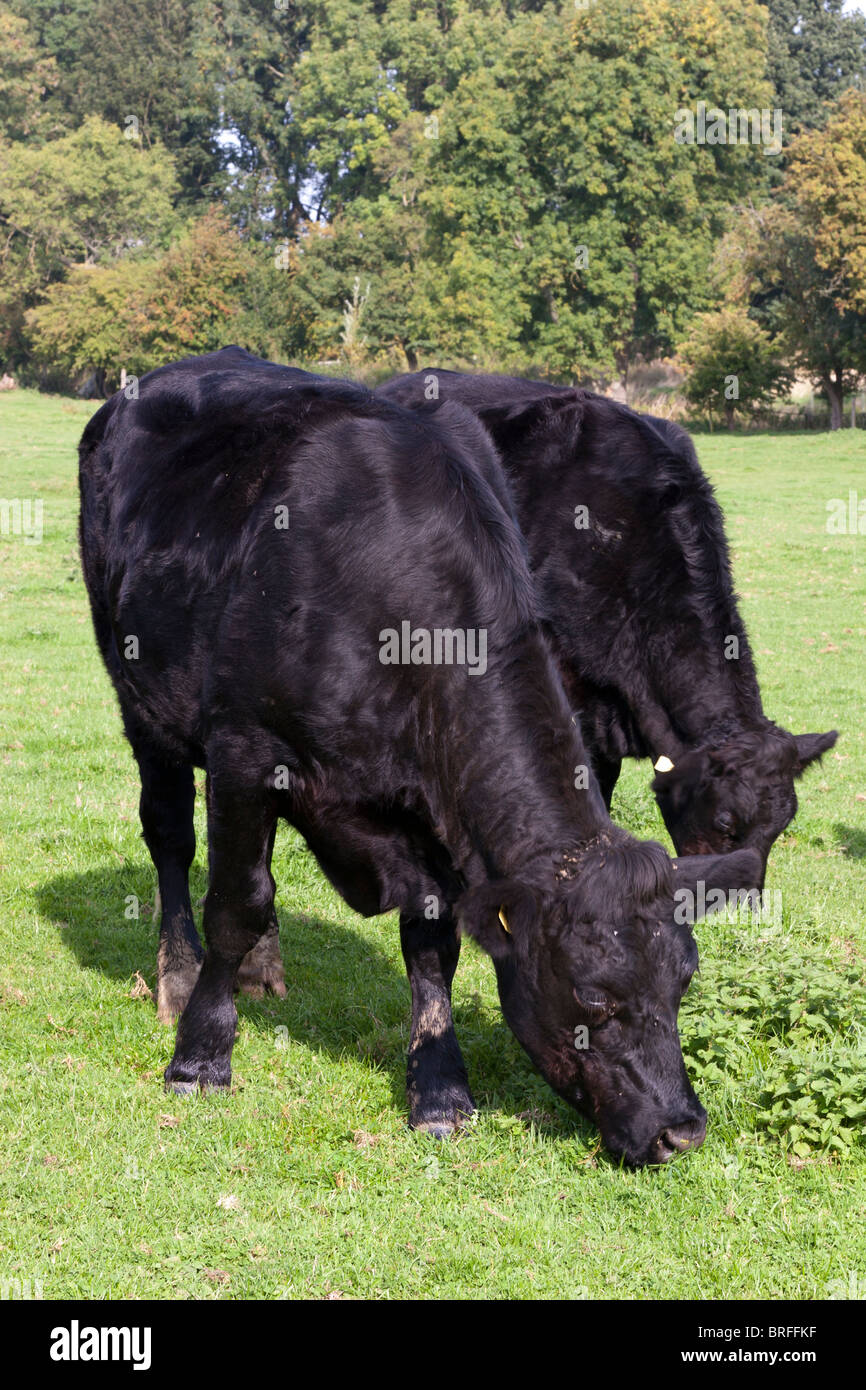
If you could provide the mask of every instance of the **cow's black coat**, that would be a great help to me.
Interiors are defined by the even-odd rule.
[[[533,587],[494,452],[473,414],[446,404],[428,419],[378,399],[360,387],[261,363],[235,348],[145,375],[136,399],[114,396],[85,429],[80,451],[82,557],[97,635],[141,772],[143,830],[159,874],[163,910],[159,978],[164,1017],[183,1009],[167,1082],[177,1090],[228,1084],[236,1018],[232,995],[240,971],[272,985],[277,967],[258,956],[275,931],[270,863],[276,821],[282,815],[302,832],[330,880],[354,908],[367,915],[397,908],[413,999],[408,1095],[412,1123],[442,1134],[461,1122],[473,1105],[450,1014],[450,986],[458,955],[458,921],[494,958],[504,1013],[518,1038],[556,1089],[595,1117],[611,1150],[634,1163],[657,1161],[701,1141],[706,1118],[686,1078],[676,1027],[676,1009],[698,958],[691,931],[674,921],[673,888],[754,886],[761,866],[753,853],[674,865],[658,845],[635,842],[610,822],[596,783],[576,790],[574,772],[587,757],[536,614]],[[409,620],[414,628],[486,629],[487,673],[472,676],[464,666],[382,665],[381,632]],[[194,765],[207,768],[209,862],[203,966],[189,903]],[[589,1027],[589,1047],[574,1047],[576,1026]]]
[[[836,733],[793,736],[765,717],[749,645],[734,595],[722,516],[687,433],[674,423],[637,413],[620,404],[585,391],[507,377],[462,374],[430,368],[386,383],[378,394],[406,405],[429,408],[429,397],[466,404],[478,414],[494,437],[510,480],[518,520],[526,538],[539,601],[608,806],[624,756],[666,758],[674,767],[657,773],[652,787],[679,854],[690,854],[753,846],[766,862],[772,844],[796,813],[795,780],[809,763],[835,744]]]

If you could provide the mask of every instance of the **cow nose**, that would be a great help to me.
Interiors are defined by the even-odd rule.
[[[656,1143],[660,1161],[667,1161],[680,1153],[700,1147],[706,1137],[706,1115],[696,1119],[667,1127],[659,1136]]]

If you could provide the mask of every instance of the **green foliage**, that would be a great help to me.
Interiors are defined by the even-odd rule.
[[[800,137],[791,147],[787,177],[782,193],[783,201],[795,208],[803,225],[809,227],[817,266],[825,275],[836,310],[866,312],[866,229],[863,210],[866,205],[866,94],[850,91],[829,111],[825,126]]]
[[[781,1141],[799,1158],[834,1152],[846,1154],[866,1126],[866,1057],[863,1042],[866,1025],[866,996],[861,971],[806,957],[791,947],[770,941],[741,939],[742,952],[715,966],[710,976],[701,974],[684,1002],[679,1022],[690,1071],[704,1083],[721,1080],[727,1073],[752,1074],[758,1086],[752,1097],[755,1127]]]
[[[305,213],[300,191],[312,171],[312,151],[305,140],[297,112],[297,65],[303,46],[310,38],[310,7],[306,0],[278,5],[272,0],[222,0],[195,5],[191,28],[192,62],[197,75],[193,91],[200,107],[213,113],[210,142],[217,141],[222,173],[219,180],[221,196],[234,223],[246,233],[293,235]]]
[[[706,298],[706,272],[727,201],[764,181],[766,156],[749,146],[681,146],[673,138],[675,112],[685,104],[727,99],[732,90],[745,105],[764,105],[770,96],[762,59],[764,10],[748,1],[729,14],[708,5],[684,10],[668,0],[615,0],[580,13],[565,5],[506,12],[493,4],[481,35],[476,15],[458,5],[451,25],[430,40],[439,70],[409,41],[416,23],[400,5],[375,18],[363,6],[359,29],[317,35],[298,66],[300,123],[308,129],[322,177],[322,205],[333,213],[331,241],[317,238],[310,257],[302,239],[298,291],[317,307],[307,351],[335,351],[343,302],[356,274],[371,284],[367,321],[370,344],[381,351],[394,344],[413,362],[424,354],[481,365],[538,363],[550,374],[579,376],[624,369],[634,353],[668,351]],[[372,51],[383,56],[379,68],[369,61]]]
[[[61,6],[46,0],[13,0],[12,7],[29,20],[41,61],[51,61],[56,72],[51,90],[43,96],[46,116],[59,128],[72,131],[93,113],[111,123],[134,131],[146,149],[159,144],[172,153],[185,203],[219,191],[219,176],[226,159],[219,141],[220,113],[217,83],[204,71],[199,36],[214,7],[188,0],[138,0],[128,11],[109,0],[68,0]]]
[[[130,255],[152,252],[167,240],[178,219],[173,206],[177,187],[173,161],[159,145],[147,150],[98,117],[90,117],[71,133],[43,142],[0,142],[0,225],[6,233],[0,243],[0,349],[9,364],[16,367],[28,359],[23,327],[27,310],[36,304],[41,293],[79,265],[105,264]],[[115,330],[109,321],[103,327],[109,336]]]
[[[770,16],[768,39],[769,73],[775,89],[777,102],[783,110],[786,132],[795,134],[807,128],[822,125],[826,117],[826,104],[836,99],[848,88],[860,85],[866,78],[866,17],[862,12],[842,13],[843,0],[766,0]]]
[[[50,286],[41,304],[26,315],[36,360],[61,366],[72,374],[95,369],[107,382],[117,384],[122,366],[137,376],[171,359],[195,353],[213,351],[235,340],[251,350],[273,354],[276,345],[267,335],[278,315],[277,307],[269,301],[267,280],[259,260],[220,213],[210,212],[192,223],[169,249],[157,259],[134,258],[111,265],[75,267],[66,281]],[[269,266],[267,275],[276,278],[280,272]],[[269,310],[261,316],[262,297]]]
[[[48,127],[44,99],[57,85],[59,77],[55,58],[40,53],[24,17],[16,15],[4,5],[0,4],[0,140],[28,140],[46,133]]]
[[[866,97],[850,92],[835,105],[824,129],[804,133],[791,145],[785,180],[768,207],[756,209],[742,218],[734,240],[738,247],[740,294],[750,297],[762,322],[776,335],[789,360],[809,374],[827,395],[831,406],[831,428],[840,428],[844,393],[855,388],[866,367],[866,262],[862,226],[862,200],[866,187]]]
[[[11,144],[0,149],[0,206],[4,220],[17,237],[23,237],[48,272],[81,263],[90,264],[158,244],[175,221],[172,204],[177,187],[173,163],[162,148],[142,149],[114,126],[93,115],[73,132],[41,145]]]
[[[866,1096],[864,1092],[864,1072],[866,1068],[866,1049],[837,1049],[828,1055],[810,1053],[805,1036],[795,1046],[782,1050],[776,1055],[777,1070],[767,1082],[758,1099],[757,1123],[771,1134],[787,1143],[794,1154],[803,1159],[819,1154],[848,1154],[866,1128]]]
[[[126,261],[113,266],[80,266],[72,270],[68,278],[49,287],[41,304],[27,312],[25,319],[36,364],[62,369],[69,377],[94,369],[116,383],[121,367],[129,363],[133,340],[131,320],[134,303],[147,292],[149,266],[137,261]]]
[[[342,358],[343,308],[356,279],[370,287],[364,306],[365,366],[414,366],[425,360],[586,380],[625,375],[635,358],[668,355],[689,333],[693,318],[718,306],[710,271],[719,239],[733,223],[757,220],[782,163],[757,144],[678,144],[676,113],[706,106],[758,110],[772,106],[774,81],[791,130],[821,123],[821,103],[860,77],[865,19],[840,15],[838,0],[713,3],[709,0],[610,0],[578,6],[571,0],[448,0],[438,5],[395,0],[141,0],[128,15],[109,0],[9,0],[0,6],[0,42],[8,52],[0,87],[0,222],[8,231],[0,246],[0,349],[12,367],[26,363],[25,316],[45,288],[84,265],[139,254],[152,261],[203,201],[223,210],[248,247],[262,247],[248,280],[249,304],[231,312],[224,335],[239,325],[273,354],[335,363]],[[797,206],[827,228],[813,248],[782,228],[758,293],[761,323],[837,397],[860,371],[857,339],[865,307],[854,291],[840,299],[839,274],[862,277],[863,140],[852,97],[813,150]],[[268,271],[285,239],[289,266],[281,281]],[[798,270],[803,282],[780,308],[780,284]],[[81,276],[72,297],[96,304]],[[838,333],[831,314],[850,316]]]
[[[744,306],[734,305],[699,316],[694,322],[690,335],[678,350],[688,373],[684,392],[687,400],[705,412],[723,416],[731,426],[736,412],[748,414],[791,387],[792,376],[767,332],[752,319]]]

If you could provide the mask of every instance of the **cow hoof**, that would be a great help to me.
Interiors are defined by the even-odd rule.
[[[164,1089],[167,1094],[175,1094],[185,1098],[195,1095],[200,1091],[204,1093],[212,1091],[230,1091],[230,1083],[218,1083],[202,1081],[192,1081],[170,1080],[166,1078],[164,1082]]]
[[[177,1062],[173,1059],[164,1073],[164,1082],[165,1090],[183,1096],[191,1096],[198,1088],[203,1092],[214,1090],[228,1090],[231,1084],[231,1072],[230,1065],[216,1062],[204,1063],[197,1067],[185,1065]]]
[[[410,1128],[416,1132],[425,1133],[438,1140],[448,1139],[458,1132],[467,1128],[474,1122],[475,1116],[474,1103],[468,1094],[458,1102],[443,1106],[415,1107],[410,1115]]]
[[[195,1093],[198,1088],[198,1083],[194,1081],[171,1081],[166,1077],[164,1084],[165,1092],[172,1093],[182,1096],[189,1096]]]
[[[164,1085],[166,1091],[174,1091],[174,1095],[195,1095],[196,1091],[228,1091],[232,1083],[231,1070],[222,1068],[203,1068],[199,1076],[193,1077],[172,1075],[172,1065],[165,1069]]]
[[[442,1141],[446,1140],[456,1133],[459,1127],[456,1123],[444,1119],[420,1122],[411,1126],[415,1132],[424,1133],[437,1140]]]
[[[287,994],[283,965],[280,953],[278,930],[273,926],[266,931],[256,945],[242,960],[237,976],[237,988],[252,998],[259,1000],[269,993],[284,999]]]
[[[185,1008],[196,984],[201,967],[201,955],[197,956],[192,946],[184,942],[180,948],[173,947],[170,954],[164,945],[160,944],[158,955],[156,999],[158,1022],[168,1025],[173,1024]]]

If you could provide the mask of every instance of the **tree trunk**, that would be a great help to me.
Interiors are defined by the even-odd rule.
[[[734,426],[735,410],[734,402],[726,400],[724,408],[727,426],[729,430],[733,430]]]
[[[823,379],[822,383],[830,405],[830,430],[837,430],[842,427],[843,413],[843,394],[842,373],[840,369],[835,369],[833,377],[828,373]]]

